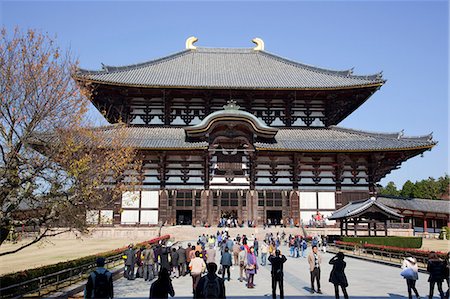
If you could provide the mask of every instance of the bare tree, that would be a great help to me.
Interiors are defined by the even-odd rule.
[[[31,29],[24,33],[17,29],[9,35],[4,28],[1,32],[0,55],[0,205],[0,247],[7,238],[10,233],[20,227],[38,227],[36,236],[17,249],[0,254],[0,256],[16,252],[42,239],[72,230],[84,231],[87,227],[85,212],[92,209],[100,209],[110,204],[131,183],[124,180],[125,172],[136,173],[136,168],[133,164],[135,153],[121,143],[125,136],[110,136],[105,140],[102,129],[91,129],[83,127],[87,109],[89,94],[86,89],[80,89],[71,77],[77,66],[68,51],[62,52],[51,37]]]

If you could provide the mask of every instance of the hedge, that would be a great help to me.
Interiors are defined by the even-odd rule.
[[[126,247],[122,247],[113,250],[92,255],[73,260],[67,261],[32,269],[22,271],[4,275],[5,276],[0,276],[1,284],[1,288],[3,288],[19,283],[43,276],[58,272],[67,269],[95,263],[97,258],[101,256],[102,257],[107,258],[121,254],[128,248]],[[170,235],[165,235],[160,237],[139,243],[135,245],[137,247],[155,244],[162,240],[166,240],[170,238]],[[23,287],[24,291],[36,289],[37,283],[31,283]],[[16,293],[21,292],[16,289],[12,291]],[[61,277],[61,279],[68,278],[68,274],[67,277]],[[7,294],[2,294],[2,297]]]
[[[341,241],[347,242],[354,243],[380,245],[386,246],[390,246],[402,248],[422,248],[422,237],[405,237],[391,236],[383,237],[343,237]]]
[[[428,257],[431,252],[432,251],[409,248],[404,248],[391,246],[379,245],[370,244],[366,243],[364,244],[351,242],[337,241],[335,243],[336,245],[340,245],[355,246],[356,248],[360,248],[378,250],[386,252],[396,253],[398,254],[418,256],[424,257]],[[441,257],[441,258],[445,258],[446,254],[445,252],[435,251],[433,251]]]

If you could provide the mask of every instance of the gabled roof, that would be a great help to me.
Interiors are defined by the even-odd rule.
[[[331,220],[335,220],[339,219],[357,217],[363,215],[367,211],[373,207],[381,212],[386,215],[390,219],[399,219],[403,217],[403,216],[399,214],[394,210],[386,206],[380,202],[374,197],[365,200],[349,202],[347,205],[336,211],[327,219]]]
[[[214,127],[215,123],[220,122],[236,122],[234,121],[244,122],[248,123],[253,129],[256,134],[264,138],[273,138],[279,129],[270,127],[265,124],[262,120],[258,118],[254,115],[248,112],[238,109],[240,108],[235,101],[229,101],[227,105],[224,106],[224,110],[220,110],[212,113],[203,119],[200,123],[196,125],[190,126],[184,128],[188,136],[196,136],[203,135],[207,131]]]
[[[436,200],[416,198],[409,198],[393,197],[379,196],[378,201],[385,205],[390,207],[394,209],[415,211],[432,213],[443,214],[450,214],[450,201],[446,200]]]
[[[357,76],[352,74],[354,70],[335,71],[308,65],[290,60],[265,51],[246,48],[241,49],[223,48],[197,48],[186,50],[158,59],[138,64],[120,67],[103,66],[103,70],[97,71],[79,70],[75,78],[82,81],[88,81],[111,85],[158,88],[200,88],[221,89],[225,88],[240,89],[319,89],[336,89],[381,86],[385,81],[380,73],[368,76]]]

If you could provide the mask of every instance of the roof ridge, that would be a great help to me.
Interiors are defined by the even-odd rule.
[[[358,134],[362,134],[364,135],[377,137],[390,139],[394,139],[411,140],[415,141],[419,140],[423,141],[424,140],[428,141],[431,143],[433,142],[432,137],[432,133],[426,135],[418,136],[404,136],[403,134],[403,130],[399,131],[400,132],[385,133],[381,132],[365,131],[361,130],[342,127],[341,127],[333,125],[328,127],[333,130],[341,131]]]
[[[184,50],[151,60],[139,63],[127,65],[119,66],[112,66],[106,65],[102,63],[102,70],[97,71],[93,70],[90,70],[79,68],[76,73],[81,73],[82,75],[87,74],[99,74],[114,73],[131,70],[138,69],[149,65],[156,64],[161,62],[168,61],[192,51],[196,50],[186,49]]]
[[[347,78],[348,77],[364,80],[369,80],[382,82],[384,85],[385,80],[382,79],[382,71],[371,75],[353,75],[354,67],[347,70],[333,70],[304,63],[292,60],[267,51],[261,50],[263,51],[258,51],[261,53],[271,57],[285,63],[295,66],[304,68],[313,71]]]

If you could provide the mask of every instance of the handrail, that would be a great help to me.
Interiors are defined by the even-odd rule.
[[[366,247],[362,247],[354,245],[340,244],[331,244],[330,242],[328,251],[333,252],[333,247],[338,248],[336,249],[341,249],[352,252],[355,256],[368,258],[374,260],[380,260],[384,262],[394,263],[399,266],[400,266],[402,262],[405,257],[405,253],[385,251]],[[422,269],[426,269],[427,265],[428,258],[421,256],[415,256],[417,261],[417,265]],[[388,259],[383,259],[384,256]]]
[[[31,279],[11,285],[1,288],[0,289],[0,298],[21,297],[26,294],[35,294],[39,297],[57,290],[64,284],[68,282],[69,283],[63,287],[65,287],[86,278],[89,273],[96,267],[96,262],[95,261],[78,266],[66,269],[56,272]],[[122,258],[123,253],[119,253],[119,254],[105,258],[105,267],[109,269],[116,267],[124,262]],[[155,244],[160,240],[167,239],[171,236],[164,236],[152,239],[144,243]]]

